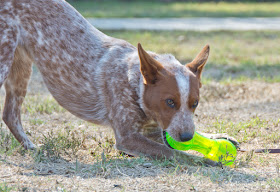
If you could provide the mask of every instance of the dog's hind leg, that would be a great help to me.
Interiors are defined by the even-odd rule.
[[[18,43],[18,30],[16,26],[9,26],[9,24],[4,20],[0,18],[0,88],[1,88],[10,71],[11,67],[14,57],[14,53]]]
[[[24,132],[21,123],[20,112],[20,108],[26,93],[26,89],[31,72],[31,61],[28,57],[22,58],[19,50],[16,50],[18,46],[19,38],[19,29],[11,17],[7,16],[3,12],[3,17],[0,17],[0,89],[5,82],[6,93],[6,97],[4,110],[2,118],[12,133],[19,142],[26,148],[34,148],[34,146],[27,136]]]
[[[22,104],[27,91],[27,87],[32,71],[32,61],[25,50],[22,48],[18,47],[15,52],[13,63],[9,74],[5,82],[6,97],[4,110],[3,115],[3,119],[6,124],[12,133],[25,149],[31,149],[36,147],[33,144],[29,139],[22,128],[21,119],[20,113]]]

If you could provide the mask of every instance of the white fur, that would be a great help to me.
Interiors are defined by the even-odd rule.
[[[179,74],[175,76],[177,81],[177,85],[179,89],[180,93],[181,103],[180,111],[182,111],[186,110],[187,106],[187,104],[189,93],[189,77],[188,75],[184,75],[180,73],[181,74]]]

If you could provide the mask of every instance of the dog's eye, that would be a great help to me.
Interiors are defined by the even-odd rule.
[[[175,106],[175,104],[173,100],[171,99],[166,99],[166,102],[167,106],[171,107],[172,108],[176,107]]]
[[[198,105],[198,100],[197,100],[193,103],[192,108],[196,108]]]

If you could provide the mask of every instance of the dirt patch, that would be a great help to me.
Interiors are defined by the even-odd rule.
[[[206,117],[213,117],[215,118],[220,117],[224,119],[239,120],[247,120],[253,117],[279,119],[280,115],[280,83],[268,83],[256,81],[249,82],[245,82],[237,84],[227,84],[225,85],[217,83],[211,83],[202,87],[201,94],[201,99],[200,106],[197,111],[198,116]]]

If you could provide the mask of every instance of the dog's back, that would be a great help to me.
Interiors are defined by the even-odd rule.
[[[57,101],[64,107],[72,113],[86,120],[98,123],[108,123],[108,111],[106,106],[110,108],[112,104],[108,95],[110,91],[114,92],[113,87],[128,86],[126,81],[127,61],[123,58],[131,52],[136,52],[135,48],[126,42],[105,35],[93,27],[74,9],[66,2],[59,0],[25,0],[19,1],[15,0],[2,2],[3,6],[1,17],[13,28],[12,30],[17,36],[18,44],[16,54],[21,53],[20,56],[25,56],[32,60],[38,67],[49,90]]]
[[[2,35],[0,43],[0,88],[5,81],[6,97],[3,120],[17,139],[26,149],[35,147],[24,132],[20,119],[20,108],[26,93],[28,82],[31,74],[32,62],[37,65],[49,90],[60,105],[75,115],[85,120],[101,124],[110,125],[114,130],[117,149],[135,155],[143,154],[152,157],[172,157],[175,153],[166,146],[148,139],[138,131],[150,120],[154,120],[159,124],[160,128],[167,131],[176,141],[186,141],[192,138],[194,132],[193,113],[198,103],[201,72],[207,60],[209,52],[209,45],[204,48],[194,61],[184,66],[171,55],[158,55],[144,50],[140,44],[137,48],[124,41],[110,37],[102,33],[89,24],[76,10],[63,0],[1,0],[0,5],[0,34]]]

